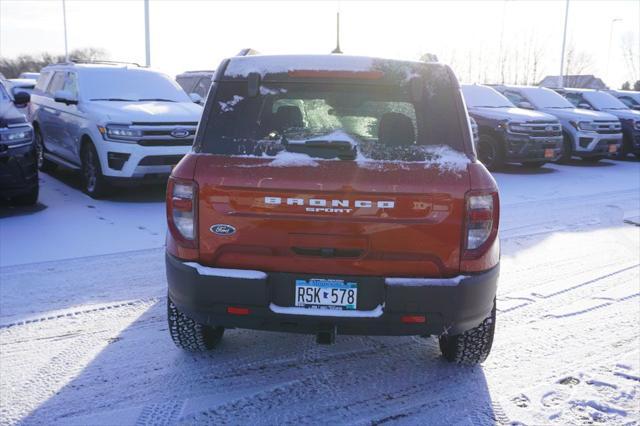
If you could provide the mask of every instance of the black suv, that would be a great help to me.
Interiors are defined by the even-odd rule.
[[[545,113],[518,108],[514,105],[504,96],[491,87],[479,85],[462,85],[462,90],[469,114],[476,120],[479,131],[479,139],[477,149],[479,158],[489,170],[498,170],[506,163],[519,163],[528,168],[540,167],[547,162],[558,160],[562,152],[562,138],[561,125],[557,118]]]
[[[33,131],[25,116],[15,106],[22,107],[30,102],[30,95],[24,92],[18,92],[13,99],[0,80],[0,198],[9,199],[15,204],[28,205],[37,203],[39,189],[36,156],[33,141]]]

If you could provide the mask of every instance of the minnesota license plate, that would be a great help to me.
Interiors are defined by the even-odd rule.
[[[554,149],[553,149],[548,148],[544,150],[544,157],[547,158],[553,158],[554,156]]]
[[[295,307],[346,310],[355,310],[357,305],[357,284],[353,282],[345,282],[344,280],[328,279],[311,279],[307,280],[297,279],[295,285]]]

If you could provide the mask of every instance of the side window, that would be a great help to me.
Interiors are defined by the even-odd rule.
[[[195,80],[193,77],[178,77],[176,80],[177,82],[182,88],[186,93],[191,93]]]
[[[39,77],[36,84],[35,89],[37,91],[41,93],[43,93],[49,80],[49,78],[51,74],[51,72],[47,71],[49,72],[42,72]]]
[[[635,106],[640,105],[631,98],[632,97],[623,96],[618,99],[630,108],[632,108]]]
[[[67,91],[75,98],[79,97],[78,96],[77,77],[75,73],[71,72],[69,72],[66,79],[63,90]]]
[[[193,92],[199,95],[204,99],[206,98],[210,87],[212,82],[210,77],[204,77],[199,80],[197,84],[192,91]]]
[[[46,91],[46,93],[52,95],[57,91],[62,89],[64,85],[65,81],[65,75],[66,73],[61,71],[57,71],[53,76]]]

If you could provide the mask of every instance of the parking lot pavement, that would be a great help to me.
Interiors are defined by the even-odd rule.
[[[630,424],[640,417],[640,225],[640,163],[604,161],[598,167],[577,162],[562,166],[552,165],[533,172],[515,166],[495,175],[502,192],[502,260],[496,337],[491,355],[481,367],[463,368],[442,362],[434,338],[338,336],[334,346],[317,346],[311,336],[230,329],[218,350],[205,354],[189,354],[174,348],[167,331],[162,246],[164,217],[162,193],[134,192],[109,201],[95,202],[56,178],[43,175],[43,208],[28,212],[4,210],[0,225],[2,253],[10,258],[0,270],[0,423],[38,424],[212,424],[227,423],[270,424],[296,423],[503,424]],[[49,227],[66,227],[68,246],[37,235]],[[36,243],[14,242],[21,232],[35,238]]]

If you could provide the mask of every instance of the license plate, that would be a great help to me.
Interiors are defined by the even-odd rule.
[[[344,280],[328,279],[311,279],[307,280],[297,279],[295,285],[295,307],[346,310],[355,310],[357,305],[357,284],[353,282],[345,282]]]
[[[609,146],[609,153],[615,153],[617,150],[617,145],[613,144],[612,144],[610,145]]]
[[[554,149],[553,149],[548,148],[544,150],[544,157],[547,158],[553,158],[554,156]]]

